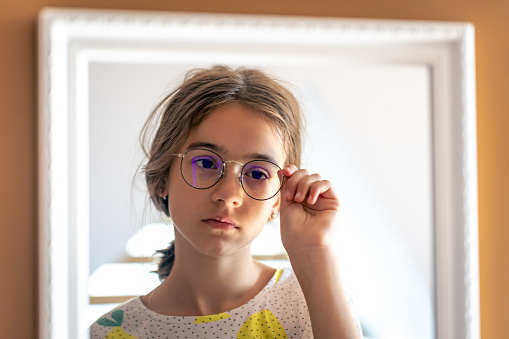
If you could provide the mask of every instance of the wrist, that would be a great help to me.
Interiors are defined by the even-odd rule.
[[[319,290],[331,296],[337,293],[342,294],[342,285],[337,258],[332,247],[325,246],[309,249],[305,252],[300,252],[291,256],[289,255],[292,268],[304,293],[312,293]]]
[[[311,274],[321,270],[328,270],[332,267],[336,267],[337,263],[335,252],[331,245],[321,245],[301,247],[288,251],[288,255],[293,269],[296,273],[301,272]]]

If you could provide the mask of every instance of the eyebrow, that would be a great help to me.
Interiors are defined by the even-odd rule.
[[[186,147],[186,151],[195,148],[205,148],[216,152],[221,154],[225,156],[229,156],[230,152],[223,147],[219,145],[208,142],[201,141],[197,141],[190,144]],[[266,160],[278,164],[277,160],[272,156],[262,153],[251,153],[243,156],[243,158],[253,160]]]

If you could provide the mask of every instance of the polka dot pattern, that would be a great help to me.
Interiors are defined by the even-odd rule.
[[[128,338],[148,339],[213,338],[219,339],[254,338],[313,338],[309,314],[303,293],[293,272],[289,267],[277,273],[262,290],[255,297],[245,304],[235,309],[219,314],[199,317],[169,316],[156,313],[150,310],[142,303],[140,298],[136,298],[116,308],[102,317],[108,319],[115,310],[123,310],[122,330],[128,335],[133,336]],[[113,327],[107,327],[95,322],[90,329],[90,339],[105,339]]]

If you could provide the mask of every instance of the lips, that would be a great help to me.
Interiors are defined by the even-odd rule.
[[[227,217],[219,216],[214,216],[203,220],[207,225],[215,229],[226,230],[232,230],[238,228],[238,227],[235,222],[231,219]]]

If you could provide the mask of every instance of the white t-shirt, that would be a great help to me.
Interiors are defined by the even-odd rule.
[[[223,313],[206,316],[169,316],[156,313],[148,309],[141,301],[139,297],[131,300],[109,312],[94,323],[90,328],[90,339],[134,339],[215,338],[219,339],[236,338],[313,338],[309,314],[302,290],[291,268],[279,269],[268,283],[255,297],[245,304],[235,309]],[[355,322],[362,338],[362,333],[358,319],[354,316]]]

